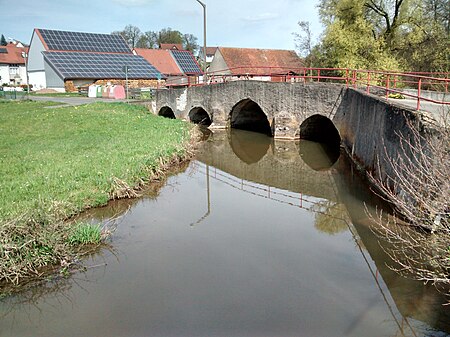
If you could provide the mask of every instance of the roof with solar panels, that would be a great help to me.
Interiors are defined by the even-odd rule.
[[[59,76],[64,79],[124,79],[126,75],[124,70],[126,65],[128,69],[127,75],[129,79],[160,79],[165,77],[151,64],[141,56],[133,54],[123,38],[118,35],[64,31],[45,29],[35,29],[34,32],[40,39],[44,47],[42,54],[44,59]]]
[[[155,49],[135,48],[134,51],[137,55],[144,57],[147,61],[153,65],[163,74],[168,76],[179,75],[190,75],[195,76],[202,75],[203,73],[193,54],[189,51],[185,50],[171,49],[163,49],[161,45],[161,49]]]

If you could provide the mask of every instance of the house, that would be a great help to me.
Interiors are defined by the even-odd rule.
[[[25,63],[25,57],[28,49],[21,44],[19,45],[11,42],[4,46],[0,46],[0,85],[5,84],[11,85],[15,86],[23,84],[27,84],[26,70]]]
[[[208,72],[210,80],[218,82],[225,80],[228,78],[236,79],[241,78],[268,81],[286,81],[287,78],[300,73],[304,66],[303,62],[293,50],[254,49],[252,48],[240,48],[218,47],[215,53],[214,58],[210,65]]]
[[[133,51],[136,55],[140,55],[156,68],[162,74],[167,77],[166,83],[169,85],[178,85],[178,86],[199,83],[199,78],[203,73],[194,56],[190,51],[173,49],[155,49],[135,48]]]
[[[213,61],[215,53],[218,48],[219,47],[206,47],[206,63],[209,64]],[[203,46],[202,48],[201,46],[199,53],[199,59],[203,60],[204,58],[203,54],[204,54]]]
[[[99,84],[123,84],[128,78],[131,87],[144,86],[156,87],[159,80],[165,77],[141,56],[133,54],[122,37],[118,35],[76,32],[42,29],[34,29],[29,49],[28,64],[29,80],[35,89],[50,88],[60,91],[74,91],[78,87],[94,83]]]

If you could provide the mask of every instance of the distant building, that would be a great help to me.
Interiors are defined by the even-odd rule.
[[[212,81],[222,81],[229,77],[234,78],[240,78],[270,81],[284,81],[288,77],[299,73],[304,66],[303,62],[293,50],[278,50],[266,49],[238,48],[218,47],[215,52],[214,58],[209,67],[208,73]]]
[[[4,46],[0,46],[0,85],[3,84],[13,85],[15,86],[27,83],[25,61],[24,57],[28,50],[29,49],[20,44],[11,42]]]
[[[160,45],[160,49],[165,50],[184,50],[182,44],[181,44],[163,43],[161,44]]]
[[[207,64],[209,64],[213,61],[215,53],[218,48],[219,47],[206,47],[206,60]],[[199,57],[202,61],[204,58],[203,53],[204,55],[204,51],[202,46],[201,48],[200,46]]]
[[[34,29],[29,49],[28,66],[29,80],[35,89],[50,88],[60,91],[74,91],[76,87],[98,82],[102,83],[109,82],[122,84],[126,77],[132,81],[139,82],[141,86],[151,86],[158,79],[165,77],[141,56],[134,55],[122,37],[117,35],[75,32],[41,29]]]
[[[134,48],[134,53],[143,57],[161,73],[167,77],[167,85],[181,85],[194,84],[199,82],[199,78],[203,73],[194,56],[190,51],[171,49],[156,49]]]

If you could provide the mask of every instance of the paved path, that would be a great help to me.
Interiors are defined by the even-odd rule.
[[[122,100],[101,98],[77,97],[63,97],[39,96],[31,96],[30,94],[29,98],[34,101],[47,101],[58,102],[62,104],[60,105],[48,107],[51,108],[61,107],[68,106],[74,106],[94,103],[97,102],[104,102],[111,103],[122,102],[126,102],[126,100]]]
[[[443,125],[443,120],[444,116],[448,116],[450,112],[450,105],[439,104],[425,101],[421,99],[420,106],[420,111],[427,113],[439,123]],[[417,106],[417,100],[413,98],[407,98],[403,99],[389,99],[388,101],[393,104],[406,107],[410,109],[416,110]]]

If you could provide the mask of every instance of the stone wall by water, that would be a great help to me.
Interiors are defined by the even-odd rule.
[[[420,113],[404,107],[396,106],[395,102],[387,101],[382,98],[354,89],[347,89],[336,112],[333,121],[341,136],[341,145],[361,170],[372,173],[375,177],[383,180],[392,175],[392,161],[408,154],[408,149],[401,146],[403,141],[408,140],[415,141],[411,127],[421,130],[421,134],[430,133],[432,126],[422,120]]]

